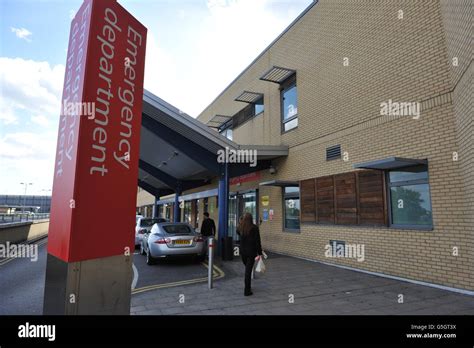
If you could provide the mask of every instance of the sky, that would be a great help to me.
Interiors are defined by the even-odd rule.
[[[120,4],[148,28],[144,87],[195,118],[242,71],[310,4],[313,0],[119,0]],[[20,183],[27,183],[27,194],[51,195],[60,107],[70,24],[75,12],[82,5],[82,0],[0,0],[0,194],[24,194],[26,187]]]

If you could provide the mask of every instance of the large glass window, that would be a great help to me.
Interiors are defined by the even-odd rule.
[[[285,132],[297,127],[298,125],[298,119],[297,114],[298,116],[297,99],[297,90],[296,83],[293,83],[281,90],[282,106],[282,113],[283,131]]]
[[[286,187],[283,189],[284,195],[284,229],[289,230],[300,230],[300,204],[299,187]]]
[[[389,179],[391,219],[391,224],[395,226],[403,226],[412,227],[423,226],[427,227],[432,226],[432,211],[430,195],[430,190],[428,180],[428,169],[426,165],[417,166],[399,169],[390,171],[388,175]]]

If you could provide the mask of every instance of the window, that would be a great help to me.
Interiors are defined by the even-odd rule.
[[[143,218],[145,219],[141,219],[140,226],[141,227],[150,227],[157,223],[165,222],[165,220],[161,218]]]
[[[192,211],[192,202],[190,201],[185,201],[184,204],[184,218],[183,222],[190,224],[191,224],[192,216],[191,217]]]
[[[172,212],[173,208],[173,205],[171,204],[164,204],[163,208],[164,210],[164,218],[168,220],[169,221],[171,221]]]
[[[262,97],[261,99],[254,104],[254,113],[255,115],[259,115],[260,113],[264,112],[264,101]]]
[[[233,132],[232,128],[233,128],[232,120],[231,120],[222,125],[219,130],[220,134],[221,134],[230,140],[233,140]]]
[[[228,128],[224,130],[220,132],[220,133],[228,139],[231,140],[233,140],[233,130],[230,128]]]
[[[300,195],[299,187],[283,187],[284,199],[283,205],[284,211],[284,230],[300,230],[300,200],[299,193]]]
[[[397,226],[418,227],[432,227],[432,211],[430,195],[430,190],[428,180],[428,169],[426,165],[415,166],[393,170],[388,173],[390,204],[390,211],[391,225],[397,227]]]
[[[190,234],[193,232],[189,227],[189,226],[181,224],[177,224],[173,225],[167,225],[163,226],[163,228],[167,234]]]
[[[281,90],[281,98],[282,118],[283,132],[286,132],[297,127],[298,125],[297,92],[296,79],[295,75],[283,84]]]

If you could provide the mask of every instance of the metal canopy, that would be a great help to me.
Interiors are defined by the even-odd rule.
[[[425,159],[411,159],[396,157],[390,157],[385,159],[368,162],[361,163],[352,165],[355,168],[365,169],[388,170],[402,168],[411,166],[420,165],[425,165],[429,162]]]
[[[265,73],[263,75],[260,79],[261,80],[275,83],[280,84],[296,73],[296,70],[281,67],[275,66],[272,67],[272,68]]]
[[[233,163],[229,165],[229,172],[239,174],[268,168],[272,159],[288,155],[288,146],[245,145],[239,145],[213,130],[209,126],[186,114],[160,98],[145,90],[143,100],[141,135],[140,144],[139,172],[138,183],[140,187],[155,195],[165,192],[180,192],[205,185],[212,179],[221,176],[223,165],[217,161],[218,154],[222,151],[256,150],[258,165],[251,168],[248,163]],[[230,117],[223,116],[227,121]]]
[[[207,123],[208,126],[212,128],[218,128],[220,127],[231,119],[233,118],[231,116],[219,115],[215,115],[214,117],[210,119]]]
[[[297,181],[293,181],[275,180],[270,180],[272,181],[268,181],[260,183],[259,186],[268,186],[287,187],[299,187],[299,182]]]
[[[261,100],[263,97],[264,96],[263,93],[254,92],[248,91],[243,91],[239,96],[235,98],[235,101],[238,101],[251,104],[254,104]]]

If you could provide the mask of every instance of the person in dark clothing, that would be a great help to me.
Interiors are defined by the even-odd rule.
[[[260,235],[258,226],[253,223],[253,219],[251,213],[245,213],[236,232],[240,235],[240,252],[245,268],[245,284],[244,295],[249,296],[253,294],[251,290],[251,274],[256,260],[257,262],[263,253],[262,251]]]
[[[209,213],[208,212],[204,212],[204,218],[201,227],[200,233],[204,236],[208,237],[212,236],[214,237],[216,232],[216,228],[214,220],[209,217]]]
[[[209,217],[209,213],[208,212],[204,212],[204,218],[202,223],[200,232],[201,234],[205,239],[205,244],[206,254],[208,253],[209,243],[209,237],[215,237],[216,229],[215,223],[214,220]]]

